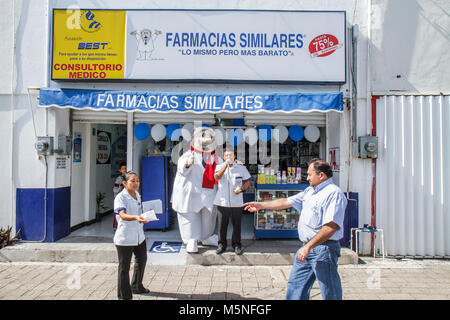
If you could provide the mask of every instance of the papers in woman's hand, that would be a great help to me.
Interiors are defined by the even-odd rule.
[[[153,210],[158,214],[163,213],[162,208],[162,201],[159,199],[155,200],[145,201],[141,204],[143,205],[143,210],[144,212],[148,211]]]
[[[144,219],[144,220],[149,221],[158,221],[159,219],[157,218],[154,210],[150,210],[145,212],[141,215]]]

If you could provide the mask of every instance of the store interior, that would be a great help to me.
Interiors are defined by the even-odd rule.
[[[285,126],[274,123],[256,125],[246,125],[242,119],[216,119],[214,123],[202,124],[215,130],[218,147],[218,154],[222,155],[225,148],[233,147],[239,161],[246,166],[252,177],[251,185],[244,194],[244,202],[270,200],[295,194],[308,186],[306,179],[307,165],[312,158],[323,157],[324,153],[322,142],[326,128],[313,125],[297,125]],[[171,191],[176,171],[176,156],[174,151],[181,155],[194,130],[194,123],[143,123],[134,125],[133,152],[133,171],[137,172],[141,180],[141,193],[143,201],[154,200],[155,192],[146,193],[145,184],[151,182],[153,188],[161,190],[160,197],[168,203],[159,217],[164,223],[150,223],[145,225],[146,234],[154,240],[169,241],[180,241],[176,215],[171,209],[170,203]],[[105,194],[103,202],[96,207],[100,209],[100,215],[96,215],[96,222],[86,226],[73,228],[71,236],[92,236],[112,239],[114,234],[113,225],[113,187],[120,163],[127,157],[125,153],[111,151],[111,159],[105,163],[96,162],[97,180],[96,198],[100,192]],[[275,238],[297,238],[298,211],[293,210],[262,212],[254,214],[243,211],[242,224],[242,239]],[[111,132],[111,146],[122,146],[126,140],[126,125],[108,125],[109,128],[98,126],[98,132]],[[147,166],[145,158],[163,159],[161,166],[150,162]],[[160,182],[155,176],[155,172],[163,172]],[[231,222],[228,228],[228,237],[231,238]],[[102,142],[97,139],[97,150]],[[99,156],[96,152],[90,156]],[[97,190],[100,186],[102,190]]]

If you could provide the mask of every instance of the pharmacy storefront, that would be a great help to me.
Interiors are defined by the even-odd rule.
[[[70,230],[97,218],[98,214],[112,209],[114,179],[122,162],[141,176],[143,201],[162,199],[160,220],[146,225],[147,229],[171,229],[175,219],[169,202],[178,158],[187,148],[195,126],[208,126],[215,129],[219,155],[227,147],[233,147],[239,160],[245,164],[253,178],[251,187],[246,191],[245,200],[268,200],[289,196],[307,187],[306,172],[308,161],[317,157],[324,158],[332,165],[335,183],[339,185],[341,159],[346,157],[346,133],[344,129],[344,94],[340,89],[347,81],[346,15],[344,11],[258,11],[218,10],[78,10],[55,9],[53,15],[51,77],[53,86],[39,89],[39,107],[69,111],[71,149],[66,156],[70,170],[70,212],[54,225],[66,230],[57,233],[65,236]],[[256,238],[297,238],[298,212],[282,210],[255,213],[252,226]],[[25,236],[28,226],[22,225]]]

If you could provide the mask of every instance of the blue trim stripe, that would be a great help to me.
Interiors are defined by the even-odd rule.
[[[117,216],[119,213],[117,213],[121,210],[126,210],[126,208],[125,207],[122,207],[115,209],[114,212]]]

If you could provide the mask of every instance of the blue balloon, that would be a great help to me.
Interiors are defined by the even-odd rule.
[[[303,139],[304,135],[304,131],[302,127],[298,125],[294,125],[289,128],[289,136],[293,141],[297,142]]]
[[[145,123],[139,123],[141,124],[137,124],[134,129],[134,133],[135,137],[139,140],[143,140],[147,139],[150,134],[150,127]]]
[[[229,143],[233,146],[236,146],[242,143],[243,139],[243,131],[240,129],[233,129],[229,131],[228,138]]]
[[[169,138],[173,141],[177,141],[180,138],[181,134],[181,128],[179,124],[169,124],[166,129],[166,133]]]
[[[266,142],[271,140],[272,130],[272,126],[268,125],[261,125],[258,129],[258,136],[261,140]]]

